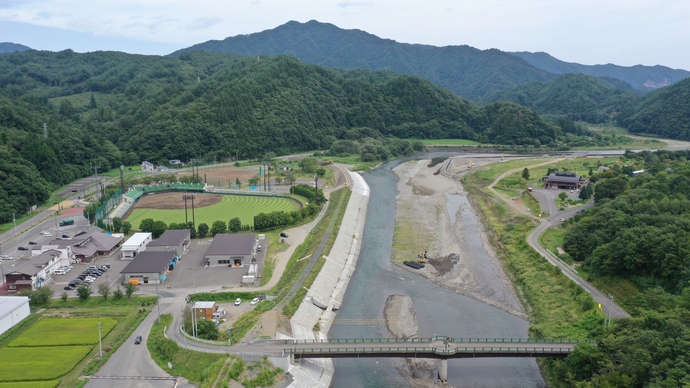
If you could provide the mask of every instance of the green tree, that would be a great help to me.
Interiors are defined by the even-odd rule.
[[[561,201],[565,201],[568,197],[568,194],[566,192],[563,192],[559,193],[558,197]]]
[[[151,230],[152,236],[153,238],[157,238],[161,236],[167,229],[167,226],[165,222],[158,220],[160,221],[155,221]]]
[[[153,233],[154,228],[155,226],[154,225],[156,221],[151,218],[146,218],[141,221],[139,227],[140,232]]]
[[[323,178],[324,177],[326,173],[326,169],[323,167],[318,167],[315,172],[316,174],[319,178]]]
[[[235,183],[239,190],[239,187],[240,189],[242,184],[241,182],[238,177],[237,179],[236,177],[236,179]]]
[[[119,217],[114,217],[112,221],[113,231],[116,233],[120,233],[121,229],[122,231],[123,222],[121,218]]]
[[[132,228],[131,222],[125,221],[122,224],[122,230],[125,235],[128,235]]]
[[[316,158],[312,157],[308,157],[301,160],[299,164],[300,168],[306,173],[312,174],[316,172],[318,166],[318,162]]]
[[[218,234],[222,234],[227,232],[227,226],[225,222],[221,220],[215,220],[212,225],[210,232],[212,236],[214,236]]]
[[[62,302],[66,302],[68,298],[68,296],[67,292],[63,292],[60,297],[62,301]]]
[[[526,180],[529,180],[530,178],[530,173],[528,168],[526,167],[525,167],[522,172],[522,178]]]
[[[228,224],[228,230],[232,233],[236,233],[240,231],[241,231],[242,225],[241,220],[237,217],[235,217],[230,220]]]
[[[118,285],[118,288],[114,291],[113,292],[113,299],[117,301],[123,299],[124,295],[124,293],[120,287]]]
[[[209,233],[209,226],[205,223],[200,223],[197,229],[198,234],[200,238],[205,238]]]
[[[257,175],[256,175],[251,178],[250,177],[249,184],[251,186],[257,186],[261,179],[261,177]]]
[[[138,287],[134,284],[130,282],[126,282],[124,286],[125,290],[124,292],[128,299],[130,299],[133,294],[137,291],[138,291]]]
[[[100,285],[99,283],[98,290],[99,294],[103,297],[104,300],[107,300],[108,296],[110,295],[111,291],[109,284],[105,283],[101,283]]]
[[[212,320],[201,319],[197,324],[197,334],[199,338],[210,340],[215,340],[219,338],[220,334],[216,325]]]
[[[85,300],[89,298],[92,292],[90,288],[85,285],[82,285],[78,286],[76,291],[78,296],[80,300]]]
[[[190,232],[190,238],[194,239],[195,238],[197,233],[193,222],[191,221],[189,221],[187,225],[187,228]]]

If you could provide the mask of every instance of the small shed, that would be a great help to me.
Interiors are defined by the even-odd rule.
[[[200,302],[195,302],[193,306],[193,310],[197,317],[198,318],[210,320],[213,319],[213,314],[218,310],[219,306],[215,302],[211,301],[198,301]]]

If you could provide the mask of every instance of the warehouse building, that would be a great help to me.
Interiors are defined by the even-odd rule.
[[[188,250],[190,243],[191,243],[190,230],[184,229],[186,230],[166,230],[159,238],[149,242],[146,246],[146,251],[155,251],[159,252],[164,251],[173,251],[177,257],[179,257]]]
[[[143,284],[159,284],[164,282],[170,272],[171,263],[175,260],[175,253],[166,251],[160,252],[145,251],[140,253],[120,272],[123,276],[123,284],[132,283],[136,285]]]
[[[30,315],[29,297],[25,296],[0,296],[0,335],[1,335]]]
[[[217,234],[204,255],[208,266],[219,266],[242,267],[250,264],[255,257],[255,253],[257,248],[256,234]]]
[[[122,246],[122,260],[131,260],[135,257],[140,253],[146,250],[147,244],[152,241],[152,233],[136,233],[126,241]]]

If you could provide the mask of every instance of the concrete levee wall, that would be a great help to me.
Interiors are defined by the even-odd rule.
[[[306,297],[291,320],[291,324],[294,338],[309,340],[327,338],[327,333],[335,316],[333,309],[339,308],[358,259],[369,199],[369,188],[361,175],[350,172],[353,183],[351,196],[345,211],[338,235],[324,265],[307,293]],[[328,387],[332,378],[334,370],[332,359],[305,359],[300,362],[300,367],[290,369],[294,379],[290,387]],[[315,332],[314,328],[318,324],[319,331]],[[325,311],[317,305],[326,307]]]

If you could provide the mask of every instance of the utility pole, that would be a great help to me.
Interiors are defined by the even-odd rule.
[[[196,228],[195,225],[195,218],[194,203],[195,195],[190,195],[191,199],[192,207],[193,227]]]
[[[157,301],[158,319],[158,324],[160,324],[160,303],[159,299],[160,299],[158,291],[158,283],[160,283],[160,275],[159,273],[159,278],[157,282],[156,283],[156,289]]]
[[[102,355],[102,337],[101,332],[102,322],[98,322],[99,332],[99,354],[101,359],[103,358]]]
[[[183,197],[185,209],[185,225],[188,225],[188,219],[187,202],[187,197],[189,197],[185,194],[183,194]]]
[[[17,235],[16,226],[16,217],[15,213],[13,213],[13,217],[14,229],[14,233],[15,239]]]

